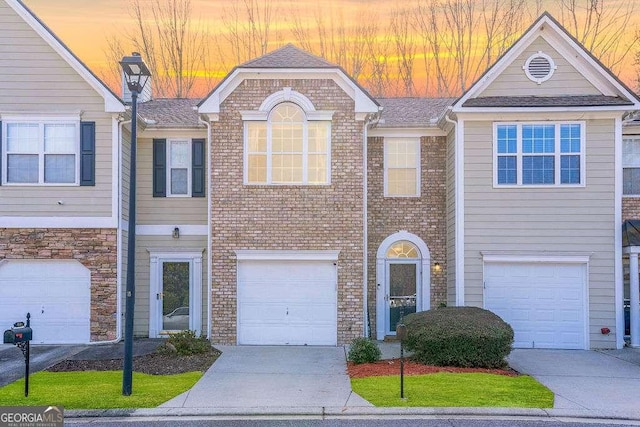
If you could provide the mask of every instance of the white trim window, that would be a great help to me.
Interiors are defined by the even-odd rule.
[[[2,183],[10,185],[79,185],[79,122],[57,121],[3,121],[2,164],[7,165],[2,177]]]
[[[192,163],[192,148],[191,141],[187,139],[179,139],[175,140],[168,140],[167,147],[167,193],[167,197],[191,197]]]
[[[623,139],[623,195],[628,196],[640,196],[640,136],[635,136],[637,137]]]
[[[385,197],[420,197],[420,138],[400,138],[394,137],[384,139],[384,193]]]
[[[244,178],[245,184],[290,185],[326,185],[330,183],[331,121],[310,121],[302,108],[293,102],[283,102],[276,105],[269,113],[266,121],[245,121],[245,145]]]
[[[583,122],[545,123],[494,123],[494,186],[498,187],[513,186],[585,186],[585,128]]]

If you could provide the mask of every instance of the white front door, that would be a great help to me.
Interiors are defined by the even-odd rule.
[[[386,270],[387,274],[386,283],[387,294],[386,323],[386,335],[395,335],[397,325],[401,320],[403,316],[416,312],[416,304],[421,298],[418,282],[420,275],[420,262],[417,260],[395,260],[387,262]]]
[[[484,307],[496,314],[512,326],[514,333],[514,348],[587,349],[587,303],[586,264],[541,262],[534,263],[518,262],[487,262],[484,266]]]
[[[150,324],[149,333],[150,337],[160,337],[176,331],[192,330],[199,334],[201,329],[201,301],[202,297],[201,270],[201,256],[191,256],[183,254],[163,254],[163,256],[151,257],[150,316]]]
[[[337,345],[337,268],[335,262],[322,260],[240,260],[238,264],[238,286],[237,290],[238,318],[237,322],[238,334],[238,344],[269,345]]]

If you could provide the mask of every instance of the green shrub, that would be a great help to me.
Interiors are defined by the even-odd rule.
[[[441,366],[475,367],[486,368],[501,368],[506,366],[505,357],[510,353],[513,340],[513,328],[496,315],[489,311],[474,307],[450,307],[411,314],[405,317],[405,322],[407,330],[406,348],[414,352],[413,358],[420,363]]]
[[[171,334],[167,340],[164,346],[160,347],[161,351],[168,352],[174,352],[180,355],[187,355],[200,354],[208,352],[212,349],[211,344],[205,336],[196,337],[195,331],[186,330],[180,332]]]
[[[354,339],[351,343],[348,355],[348,360],[357,364],[373,362],[379,360],[381,356],[381,352],[376,342],[368,338],[361,337]]]

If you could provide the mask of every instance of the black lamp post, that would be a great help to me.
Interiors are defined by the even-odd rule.
[[[137,99],[151,75],[150,71],[143,61],[139,53],[135,52],[130,56],[125,56],[120,63],[129,89],[131,93],[132,118],[131,123],[130,179],[129,184],[129,217],[126,296],[123,377],[122,394],[126,396],[131,395],[132,391],[133,345],[133,335],[135,292],[135,243],[136,235],[135,231],[136,219],[136,156],[137,134]]]

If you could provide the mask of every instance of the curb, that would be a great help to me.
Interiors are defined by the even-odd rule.
[[[188,416],[203,417],[227,417],[243,418],[259,416],[272,417],[300,417],[337,418],[364,417],[393,418],[409,416],[435,417],[450,416],[490,418],[494,417],[561,418],[640,421],[640,411],[632,414],[621,412],[607,412],[584,410],[521,408],[498,408],[452,407],[439,408],[427,407],[389,407],[385,408],[365,407],[259,407],[241,408],[237,407],[217,408],[189,408],[178,407],[170,408],[117,409],[97,410],[71,410],[65,411],[65,418],[97,418],[108,417],[112,418],[135,417],[184,417]]]

